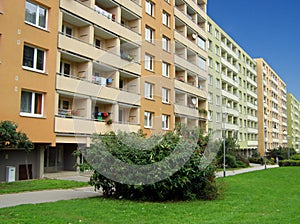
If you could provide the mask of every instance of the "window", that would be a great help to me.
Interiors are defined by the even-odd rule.
[[[209,110],[208,113],[208,120],[211,121],[212,119],[212,114],[213,114],[211,110]]]
[[[162,117],[162,129],[164,130],[168,130],[169,128],[169,124],[170,116],[168,115],[163,114]]]
[[[215,30],[215,38],[218,39],[219,39],[219,32],[216,28]]]
[[[95,39],[95,43],[94,43],[96,48],[102,49],[101,48],[101,40],[96,38]]]
[[[150,83],[145,82],[144,91],[144,97],[148,99],[153,99],[153,93],[154,85]]]
[[[22,91],[21,94],[21,104],[20,115],[31,116],[41,117],[43,114],[43,109],[44,95],[41,93],[32,92],[28,91]]]
[[[169,47],[170,43],[170,39],[168,37],[164,36],[162,38],[162,49],[169,52],[170,50],[170,45]]]
[[[68,76],[68,78],[71,74],[71,64],[70,64],[66,62],[61,62],[60,65],[60,74],[65,75],[63,76]]]
[[[165,88],[162,88],[162,102],[165,103],[170,103],[170,90]]]
[[[154,3],[148,0],[146,0],[146,13],[152,16],[154,16]]]
[[[209,23],[207,23],[207,30],[210,34],[211,32],[211,26],[213,26]]]
[[[208,83],[209,85],[213,85],[213,76],[209,74],[208,77]]]
[[[154,113],[150,112],[145,111],[144,114],[144,127],[147,128],[152,128],[153,124],[153,114]]]
[[[220,67],[218,62],[215,62],[215,70],[218,71],[219,71],[219,67]]]
[[[212,41],[210,40],[208,40],[207,47],[210,51],[211,49]]]
[[[62,33],[69,37],[73,36],[72,35],[72,28],[66,25],[62,25]]]
[[[215,45],[215,54],[218,55],[219,55],[220,50],[219,46]]]
[[[197,40],[198,44],[198,48],[199,47],[204,50],[205,50],[205,45],[206,41],[202,38],[199,36],[198,37],[198,42]]]
[[[216,88],[220,88],[220,79],[216,78],[216,82],[215,85],[216,83]]]
[[[206,60],[204,59],[200,56],[196,57],[198,58],[198,65],[201,69],[206,70]]]
[[[26,2],[25,21],[35,26],[46,29],[47,17],[47,9],[43,7],[29,1],[26,1]]]
[[[145,55],[145,69],[152,71],[153,71],[154,65],[154,57],[152,55],[146,54]]]
[[[220,113],[217,112],[216,115],[216,122],[220,122],[221,119],[219,118],[221,117]]]
[[[154,30],[151,28],[147,26],[145,28],[145,40],[151,43],[154,43]]]
[[[24,45],[23,56],[23,66],[26,68],[39,71],[44,72],[45,62],[45,51],[40,49],[36,48],[26,45]]]
[[[170,16],[167,12],[163,11],[162,16],[162,23],[168,27],[170,27]]]
[[[169,77],[170,69],[170,64],[165,62],[162,62],[162,75],[166,77]]]
[[[208,66],[211,67],[212,67],[212,58],[208,57]]]
[[[216,105],[220,105],[220,96],[218,94],[216,97]]]
[[[213,95],[210,91],[208,94],[208,102],[211,103],[212,103],[213,97]]]

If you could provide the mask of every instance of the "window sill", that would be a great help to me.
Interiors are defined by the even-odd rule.
[[[171,105],[171,103],[170,102],[166,102],[162,101],[162,103],[167,105]]]
[[[144,126],[145,129],[153,129],[153,127],[151,126]]]
[[[3,14],[5,13],[2,11],[0,11],[1,16]]]
[[[37,118],[42,119],[46,119],[46,117],[42,115],[37,115],[25,113],[23,113],[21,111],[20,116],[22,117]]]
[[[145,97],[146,100],[155,101],[155,99],[153,98],[149,98]]]
[[[23,66],[22,67],[23,69],[29,71],[41,74],[46,75],[47,75],[49,74],[44,71],[37,70],[29,67]]]
[[[30,23],[26,21],[23,22],[26,22],[24,23],[28,25],[36,28],[47,32],[51,32],[46,28],[44,28],[31,23]]]

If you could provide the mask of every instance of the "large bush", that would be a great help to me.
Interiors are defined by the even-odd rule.
[[[200,166],[203,158],[204,150],[208,140],[208,136],[204,136],[202,131],[198,131],[196,139],[187,138],[183,140],[190,132],[183,133],[181,129],[168,133],[156,139],[162,138],[159,142],[152,147],[142,148],[136,146],[146,144],[148,140],[141,134],[129,133],[109,133],[102,136],[95,135],[90,149],[87,150],[86,157],[88,162],[100,160],[99,165],[93,167],[95,170],[90,180],[90,184],[97,189],[101,189],[105,196],[138,200],[149,200],[153,201],[203,199],[211,200],[216,198],[217,194],[217,190],[215,178],[215,167],[213,162],[204,168]],[[168,159],[168,163],[164,164],[169,167],[158,166],[158,170],[153,170],[145,175],[145,173],[133,172],[126,173],[124,183],[115,180],[123,173],[123,167],[117,167],[121,164],[119,164],[109,156],[110,155],[127,164],[138,165],[147,165],[155,164]],[[161,176],[168,176],[158,182],[146,183],[149,179]],[[139,184],[129,184],[125,182],[136,178],[144,180]],[[111,172],[114,175],[111,179],[104,175],[97,171]],[[182,167],[175,172],[174,167],[182,162]],[[191,152],[187,153],[191,147],[193,147]],[[192,144],[195,139],[196,145]],[[178,152],[178,148],[183,149]]]

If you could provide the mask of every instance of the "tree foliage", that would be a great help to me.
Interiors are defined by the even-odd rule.
[[[33,144],[29,139],[26,134],[20,131],[17,131],[17,126],[18,125],[11,121],[1,121],[0,124],[0,149],[7,148],[16,148],[23,149],[27,152],[31,151],[33,147]]]
[[[149,184],[124,184],[106,177],[102,173],[98,172],[97,166],[90,180],[90,184],[97,189],[101,189],[106,197],[107,196],[137,200],[149,200],[153,201],[176,200],[204,199],[211,200],[217,197],[217,188],[215,178],[215,167],[213,163],[204,168],[200,167],[201,160],[208,140],[208,136],[204,136],[203,131],[199,131],[198,135],[196,135],[196,147],[194,147],[191,154],[186,162],[183,166],[171,175],[157,182]],[[138,134],[134,133],[108,133],[102,136],[94,135],[93,142],[101,141],[101,145],[106,147],[100,147],[99,144],[92,144],[89,150],[92,151],[91,157],[96,158],[100,151],[106,150],[115,157],[129,164],[142,165],[153,164],[163,160],[173,153],[178,144],[182,144],[180,139],[184,138],[185,134],[177,130],[164,134],[158,144],[151,148],[141,150],[132,145],[125,144],[120,140],[119,135],[124,136],[128,139],[133,139],[132,136],[138,137],[140,144],[143,144],[146,140],[144,135],[140,132]],[[113,163],[100,168],[107,169],[117,174],[122,171],[115,169]],[[171,161],[168,165],[172,163],[178,163],[184,154],[179,153],[177,158]],[[163,170],[156,170],[146,176],[154,176],[161,172],[165,172]],[[184,143],[183,148],[188,148],[189,140]],[[131,173],[128,173],[128,178],[133,178]],[[102,157],[106,154],[101,153]]]

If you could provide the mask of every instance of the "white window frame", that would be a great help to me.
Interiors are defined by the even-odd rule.
[[[162,64],[162,76],[169,77],[170,77],[170,64],[166,62],[163,61]]]
[[[23,90],[21,91],[20,108],[20,114],[21,116],[38,117],[43,117],[44,111],[44,94],[39,92],[27,91],[28,90]],[[33,94],[31,95],[30,104],[30,108],[31,112],[26,112],[22,111],[22,94],[23,92],[27,92]],[[36,94],[41,94],[42,96],[41,109],[41,113],[39,114],[34,112],[35,106],[35,102]]]
[[[45,72],[46,60],[46,51],[40,48],[38,48],[25,44],[23,48],[23,59],[22,66],[25,70],[26,69],[30,70],[44,73]],[[33,55],[33,63],[32,67],[25,65],[23,64],[25,63],[24,60],[25,47],[28,47],[33,49],[34,50]],[[41,70],[37,68],[37,57],[38,51],[42,51],[43,53],[43,69]]]
[[[162,87],[162,102],[165,103],[169,104],[170,102],[170,89],[169,89]]]
[[[48,9],[37,4],[31,1],[26,0],[25,7],[25,23],[29,24],[34,26],[45,30],[47,29],[48,19]],[[30,22],[32,21],[27,21],[26,18],[26,12],[27,4],[31,4],[35,6],[36,8],[36,12],[35,23]],[[41,9],[45,10],[45,27],[41,26],[39,23],[39,19],[40,11]]]
[[[170,51],[170,39],[168,37],[164,36],[162,38],[162,49],[168,52]]]
[[[170,115],[162,114],[162,129],[165,130],[169,130],[169,127]]]
[[[60,68],[60,74],[68,77],[72,76],[72,64],[68,62],[64,61],[61,61]],[[65,71],[65,67],[67,66],[70,66],[69,74],[64,72]]]
[[[146,53],[145,56],[145,69],[148,70],[153,71],[154,69],[154,56],[151,55]]]
[[[145,111],[144,114],[144,128],[152,128],[153,126],[153,114],[154,116],[153,112]]]
[[[201,38],[203,37],[198,36],[197,41],[197,43],[198,47],[199,47],[204,50],[206,50],[206,43],[205,39]]]
[[[146,26],[145,29],[145,40],[153,44],[154,42],[154,29],[150,28],[152,27]]]
[[[146,0],[146,4],[145,9],[146,13],[149,14],[149,15],[154,17],[154,9],[155,5],[152,1],[148,0]]]
[[[147,99],[153,99],[154,97],[153,98],[154,94],[154,84],[147,82],[145,82],[144,87],[144,97]]]
[[[162,17],[162,21],[163,25],[168,26],[166,27],[170,27],[170,14],[163,10]]]

